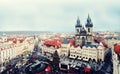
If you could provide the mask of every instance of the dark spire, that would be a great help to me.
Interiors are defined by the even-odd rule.
[[[84,26],[89,27],[93,27],[93,25],[91,21],[91,19],[88,13],[87,24]]]
[[[81,23],[80,25],[80,20],[78,15],[77,23],[75,27],[82,27]]]
[[[80,24],[80,20],[78,15],[77,24]]]
[[[91,22],[91,18],[90,17],[88,13],[88,15],[87,22],[90,23]]]

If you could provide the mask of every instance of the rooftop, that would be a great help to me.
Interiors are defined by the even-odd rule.
[[[93,47],[97,48],[99,45],[96,43],[88,43],[83,46],[94,48]]]
[[[14,44],[0,44],[0,48],[3,48],[8,47]]]

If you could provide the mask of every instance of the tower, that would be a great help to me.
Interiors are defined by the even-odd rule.
[[[75,27],[76,31],[75,38],[75,45],[78,46],[83,46],[85,44],[86,36],[86,30],[85,30],[83,26],[82,28],[82,25],[80,23],[79,17],[78,17],[76,26]]]
[[[82,25],[80,23],[79,17],[78,16],[76,27],[75,25],[76,33],[76,34],[80,34],[80,29],[81,31]]]
[[[92,38],[93,28],[93,24],[89,15],[88,13],[88,15],[87,22],[85,26],[86,27],[87,35],[87,43],[91,43],[92,42]]]

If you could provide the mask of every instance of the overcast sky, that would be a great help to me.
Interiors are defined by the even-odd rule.
[[[77,17],[79,16],[81,24],[84,26],[86,22],[86,19],[89,13],[90,16],[93,23],[94,32],[95,31],[120,31],[120,0],[0,0],[0,31],[44,31],[63,32],[75,32],[75,28]]]

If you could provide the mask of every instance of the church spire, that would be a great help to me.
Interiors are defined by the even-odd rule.
[[[88,13],[87,23],[90,23],[91,21],[91,19]]]
[[[87,22],[85,26],[88,27],[93,27],[93,25],[90,17],[88,13]]]
[[[80,25],[80,20],[78,15],[78,17],[76,27],[82,27],[81,23]]]
[[[78,15],[77,24],[80,24],[80,20]]]

